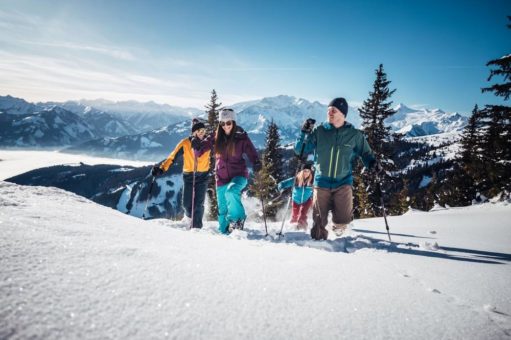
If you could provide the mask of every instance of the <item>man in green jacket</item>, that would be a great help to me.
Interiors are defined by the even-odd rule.
[[[366,168],[374,168],[381,172],[381,165],[376,159],[362,131],[356,129],[345,120],[348,110],[348,104],[344,98],[335,98],[329,104],[327,112],[327,121],[314,128],[313,119],[308,119],[303,125],[301,135],[295,144],[295,153],[305,155],[313,153],[315,170],[313,202],[313,227],[311,231],[311,237],[316,240],[327,240],[328,232],[325,228],[328,222],[328,212],[332,211],[333,230],[338,237],[343,233],[353,218],[352,160],[356,157],[361,157]]]

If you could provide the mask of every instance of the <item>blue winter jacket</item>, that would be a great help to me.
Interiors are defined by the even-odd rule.
[[[309,200],[312,196],[313,192],[313,188],[310,186],[294,186],[292,194],[292,198],[294,202],[298,204],[302,204]],[[294,177],[291,177],[291,178],[284,180],[278,184],[278,189],[279,191],[292,187],[294,183]]]

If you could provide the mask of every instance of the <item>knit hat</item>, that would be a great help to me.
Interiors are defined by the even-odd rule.
[[[312,163],[308,162],[303,164],[302,163],[301,170],[303,170],[307,169],[312,171],[313,165]]]
[[[332,106],[335,107],[344,114],[345,118],[347,116],[348,110],[348,105],[345,99],[341,97],[340,97],[332,100],[328,105],[328,106]]]
[[[234,110],[227,108],[223,109],[222,109],[219,114],[219,120],[220,122],[235,121],[236,119],[236,114]]]
[[[200,129],[205,128],[205,124],[198,119],[196,118],[195,117],[192,121],[192,133]]]

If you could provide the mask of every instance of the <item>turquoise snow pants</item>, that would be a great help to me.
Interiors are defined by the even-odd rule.
[[[241,202],[241,191],[244,189],[248,182],[246,178],[241,176],[236,176],[228,184],[217,187],[218,221],[219,219],[219,231],[224,234],[227,234],[229,223],[246,218],[245,210]]]

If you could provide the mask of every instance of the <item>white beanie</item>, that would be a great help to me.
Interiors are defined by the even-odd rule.
[[[236,114],[234,110],[227,108],[223,109],[222,109],[219,114],[219,120],[220,122],[235,121],[236,119]]]

